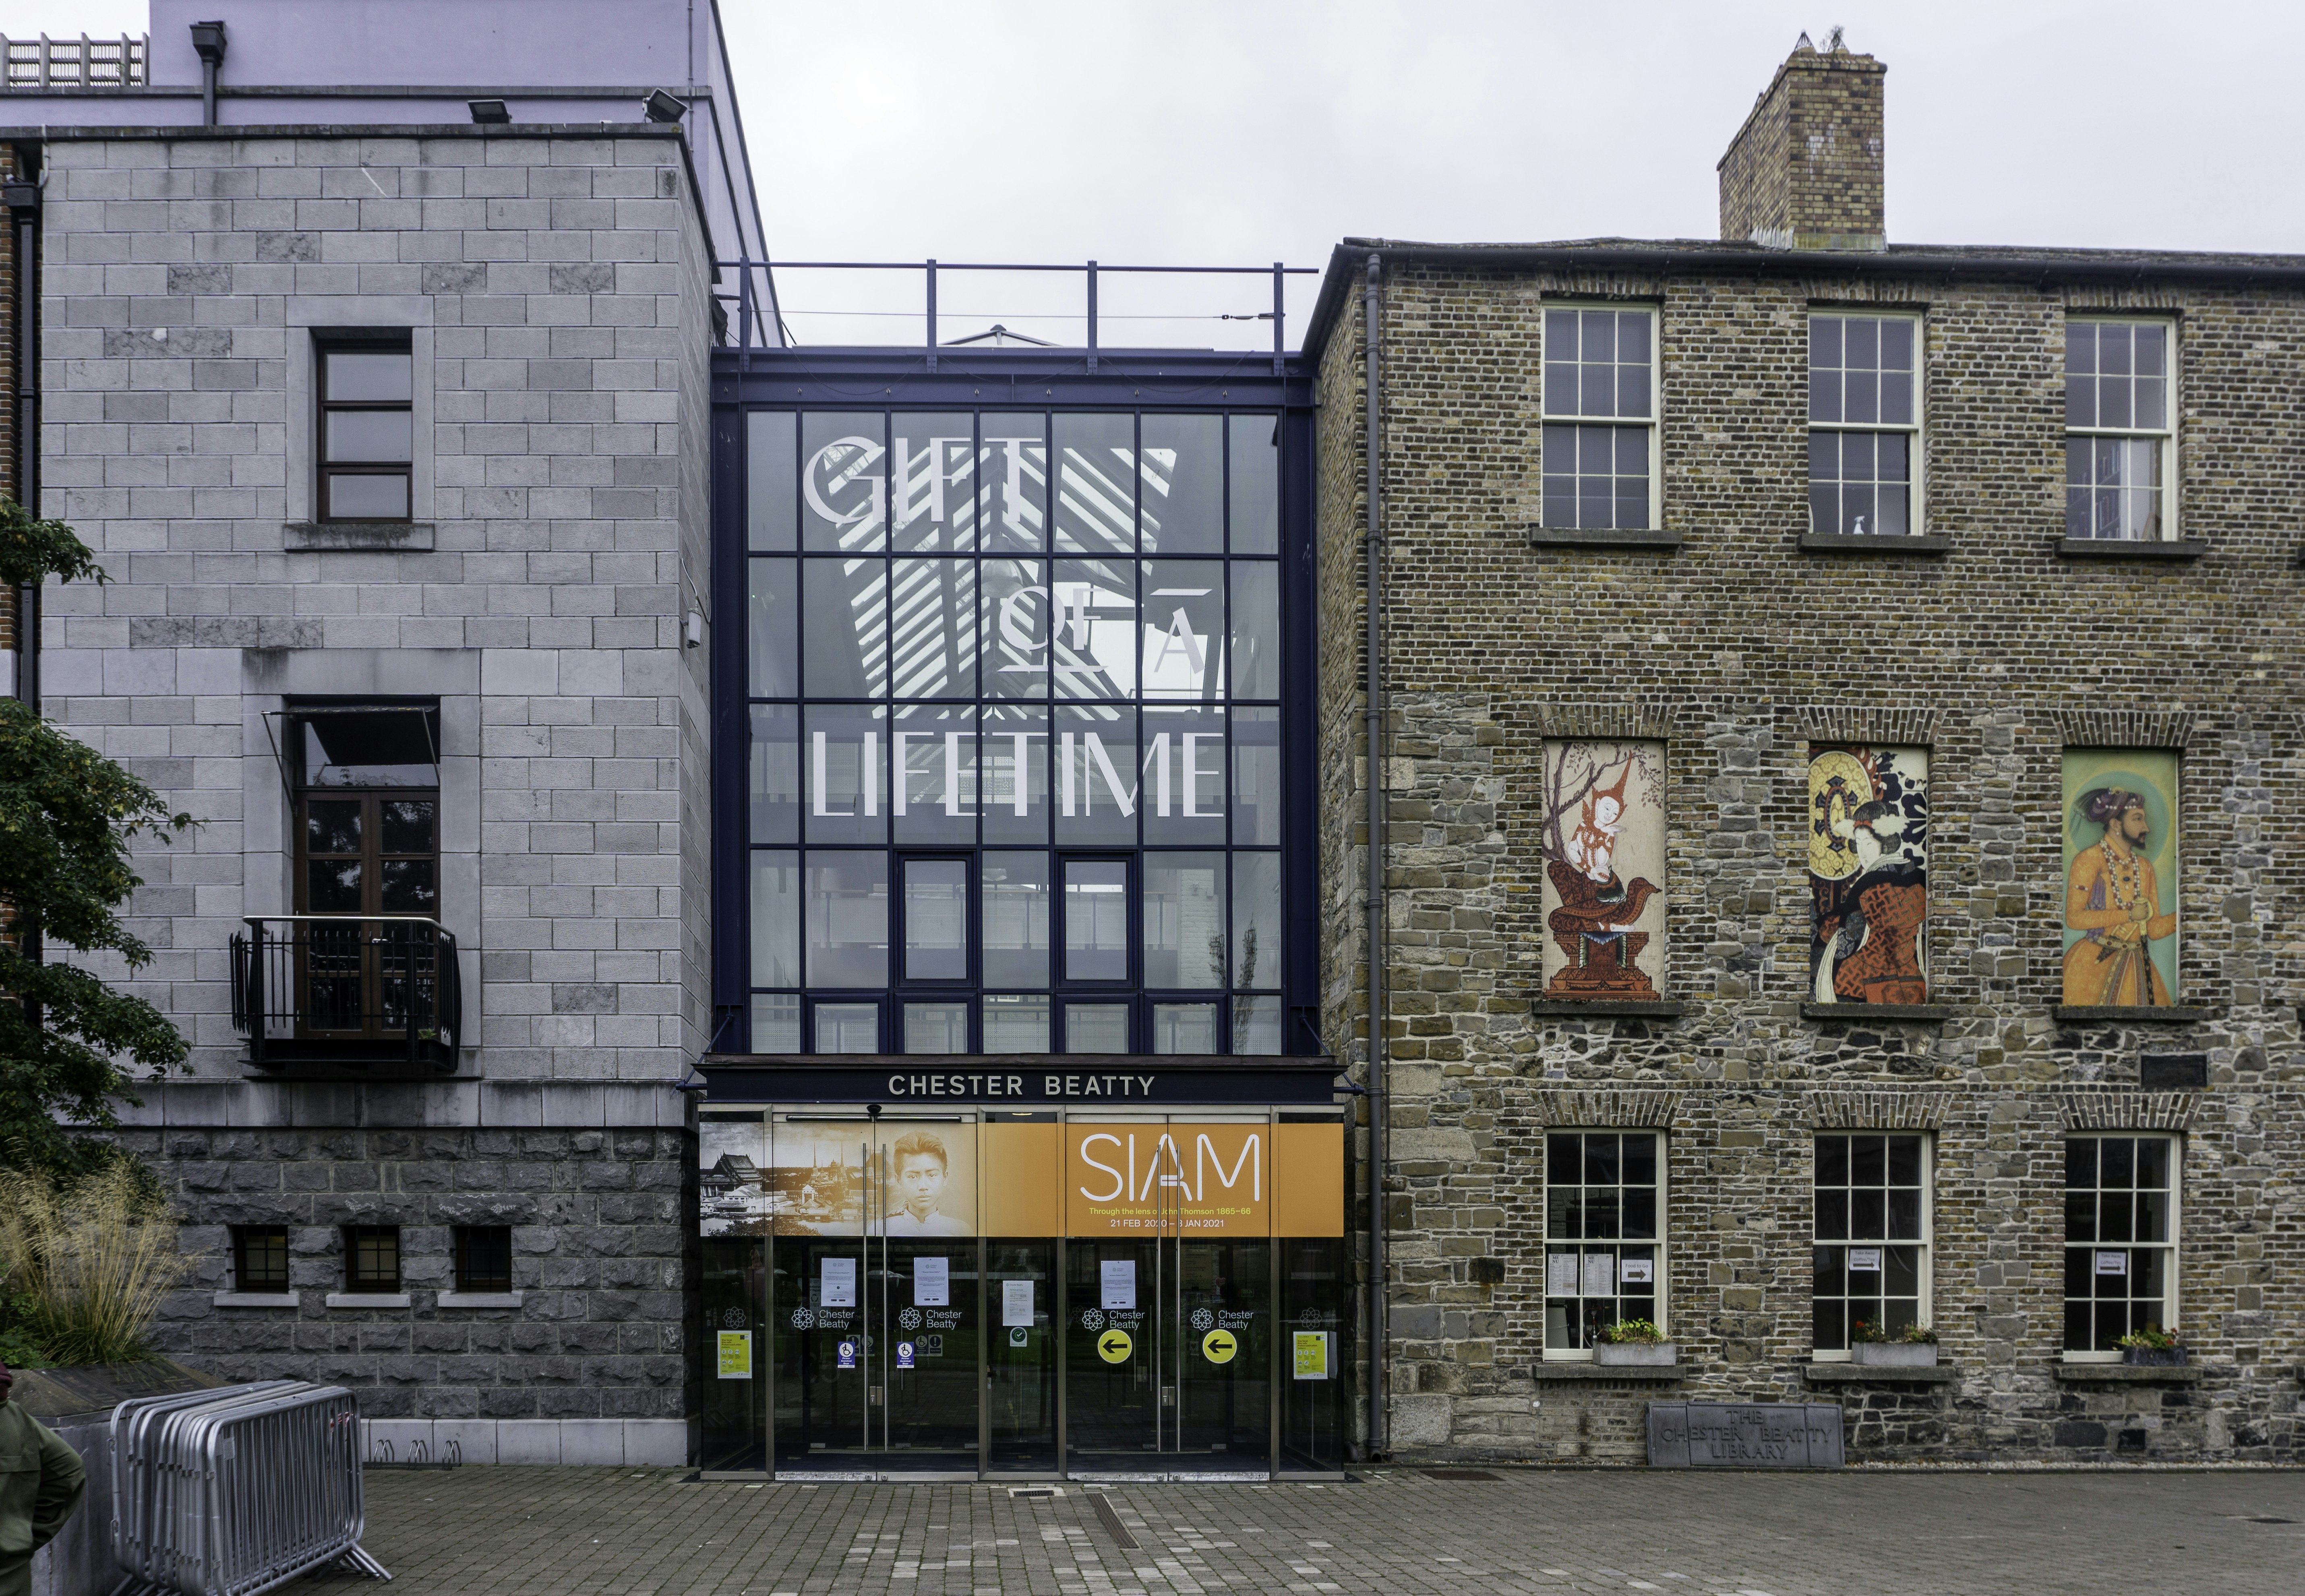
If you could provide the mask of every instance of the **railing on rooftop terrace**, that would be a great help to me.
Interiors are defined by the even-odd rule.
[[[94,38],[84,34],[72,38],[53,38],[44,34],[30,39],[0,35],[0,57],[4,57],[7,89],[117,88],[149,84],[149,35]]]
[[[775,305],[776,297],[755,289],[755,275],[774,271],[914,271],[923,276],[923,340],[927,370],[937,370],[940,346],[939,335],[938,284],[940,272],[1080,273],[1084,278],[1086,369],[1097,371],[1100,355],[1099,280],[1101,274],[1271,276],[1272,310],[1254,316],[1272,322],[1272,355],[1275,375],[1282,375],[1286,358],[1285,284],[1289,276],[1318,276],[1318,267],[1289,267],[1278,261],[1268,267],[1172,267],[1104,265],[1093,260],[1079,264],[955,263],[930,259],[923,261],[720,261],[718,268],[737,275],[737,293],[719,297],[736,304],[740,364],[747,364],[762,321],[762,305]]]

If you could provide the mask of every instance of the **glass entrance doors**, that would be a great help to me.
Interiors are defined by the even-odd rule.
[[[882,1473],[891,1472],[977,1474],[982,1442],[978,1388],[982,1380],[981,1265],[973,1214],[948,1210],[974,1200],[970,1187],[953,1193],[954,1167],[974,1145],[948,1123],[846,1121],[779,1124],[778,1132],[807,1142],[807,1178],[792,1196],[794,1210],[829,1234],[778,1235],[773,1257],[777,1347],[776,1461],[779,1471]]]
[[[1156,1472],[1252,1472],[1263,1478],[1271,1462],[1272,1379],[1271,1245],[1266,1240],[1199,1240],[1171,1234],[1127,1241],[1074,1241],[1067,1248],[1068,1465],[1075,1473]]]

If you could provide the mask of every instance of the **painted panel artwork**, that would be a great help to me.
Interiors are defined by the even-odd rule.
[[[1811,1000],[1819,1003],[1920,1006],[1928,1000],[1926,947],[1928,755],[1926,750],[1812,744],[1808,774],[1809,832],[1807,862],[1812,895]]]
[[[1543,758],[1544,956],[1544,997],[1556,1000],[1660,999],[1664,978],[1664,745],[1655,742],[1563,741],[1547,742]]]
[[[2177,1003],[2178,854],[2177,851],[2178,756],[2173,751],[2069,749],[2063,758],[2065,892],[2063,1002],[2067,1006],[2167,1006]]]

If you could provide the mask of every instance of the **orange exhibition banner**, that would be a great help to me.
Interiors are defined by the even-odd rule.
[[[1260,1123],[1075,1123],[1065,1125],[1067,1235],[1077,1237],[1104,1235],[1268,1236],[1271,1229],[1272,1125]]]

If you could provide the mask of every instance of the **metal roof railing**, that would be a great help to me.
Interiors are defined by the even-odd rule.
[[[938,304],[940,272],[1080,273],[1085,281],[1086,369],[1097,371],[1100,353],[1099,283],[1101,274],[1271,276],[1272,310],[1258,315],[1272,321],[1273,373],[1283,375],[1287,360],[1285,286],[1289,276],[1318,276],[1317,267],[1289,267],[1278,261],[1268,267],[1114,266],[1092,260],[1080,264],[953,263],[929,259],[923,261],[758,261],[748,259],[716,262],[718,269],[738,274],[737,327],[740,367],[748,367],[762,303],[753,286],[754,273],[770,270],[912,271],[923,273],[925,369],[935,372],[939,361]]]
[[[5,88],[33,89],[64,88],[117,88],[149,85],[149,37],[142,36],[54,38],[42,34],[30,39],[0,35],[0,58],[5,58]]]

